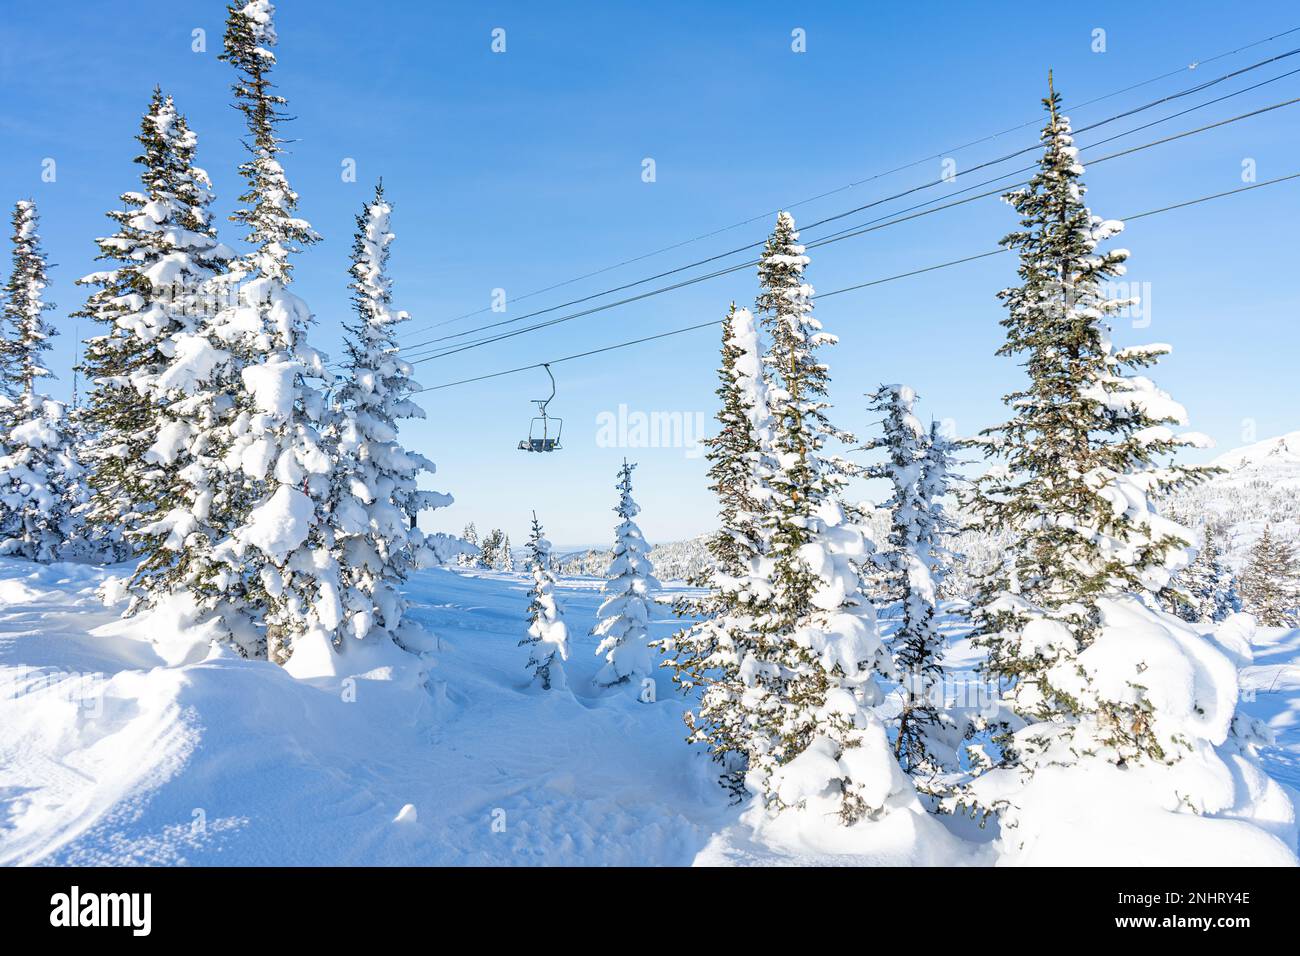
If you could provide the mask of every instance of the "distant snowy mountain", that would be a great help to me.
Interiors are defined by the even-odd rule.
[[[1225,545],[1229,561],[1237,570],[1244,566],[1251,548],[1267,523],[1282,536],[1293,541],[1300,539],[1300,430],[1228,451],[1211,462],[1226,471],[1202,485],[1174,496],[1168,509],[1173,516],[1197,530],[1208,524]]]
[[[1214,459],[1213,465],[1229,470],[1232,477],[1236,480],[1252,480],[1264,476],[1275,477],[1287,482],[1293,488],[1300,485],[1300,431],[1295,431],[1230,451]]]

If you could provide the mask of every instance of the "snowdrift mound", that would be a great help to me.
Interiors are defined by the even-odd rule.
[[[1238,669],[1218,644],[1240,646],[1244,622],[1235,618],[1224,623],[1218,643],[1207,640],[1192,626],[1130,598],[1098,600],[1103,622],[1095,641],[1077,657],[1083,675],[1054,674],[1052,680],[1069,689],[1072,675],[1084,706],[1094,711],[1099,700],[1149,707],[1152,733],[1165,754],[1164,760],[1121,761],[1108,742],[1112,732],[1089,716],[1076,725],[1035,723],[1016,732],[1014,742],[1033,770],[997,769],[977,778],[972,789],[980,805],[1001,809],[1000,865],[1296,865],[1296,811],[1286,791],[1260,770],[1256,749],[1270,738],[1266,728],[1238,712]]]

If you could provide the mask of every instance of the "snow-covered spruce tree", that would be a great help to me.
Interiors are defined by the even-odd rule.
[[[1114,349],[1106,320],[1128,304],[1107,294],[1103,282],[1122,273],[1128,252],[1098,247],[1123,226],[1094,217],[1084,204],[1083,171],[1056,93],[1049,90],[1041,165],[1028,187],[1008,195],[1022,222],[1003,242],[1018,253],[1020,285],[1002,291],[1007,339],[999,354],[1022,358],[1029,384],[1007,397],[1011,420],[984,433],[988,454],[1002,460],[977,481],[973,506],[990,530],[1009,534],[1005,566],[982,583],[974,611],[976,645],[988,650],[987,676],[1003,689],[992,742],[998,750],[950,806],[969,804],[999,813],[1001,861],[1026,864],[1086,864],[1295,863],[1293,816],[1288,797],[1259,767],[1237,714],[1237,664],[1197,628],[1159,610],[1156,595],[1187,562],[1191,533],[1159,514],[1156,505],[1165,493],[1202,478],[1204,470],[1161,464],[1179,448],[1207,443],[1201,436],[1175,434],[1186,412],[1133,368],[1151,365],[1169,346]]]
[[[764,605],[753,621],[760,640],[739,667],[747,692],[739,702],[748,726],[748,785],[772,808],[806,807],[836,812],[846,825],[883,811],[888,802],[911,788],[889,749],[883,725],[869,708],[881,699],[875,674],[891,670],[859,574],[871,546],[858,526],[846,519],[836,497],[844,480],[825,448],[828,440],[850,438],[832,426],[827,415],[828,370],[818,354],[821,347],[834,342],[812,315],[812,289],[803,275],[808,262],[790,214],[782,212],[760,259],[757,307],[772,344],[764,360],[773,384],[769,397],[773,421],[772,449],[777,466],[770,480],[771,503],[763,515],[768,553],[756,563],[748,588],[762,595]]]
[[[530,603],[527,612],[530,625],[526,637],[520,641],[520,646],[528,646],[530,652],[526,667],[531,673],[533,681],[545,690],[567,688],[567,683],[562,662],[568,659],[569,651],[568,631],[554,593],[555,577],[551,567],[551,545],[544,536],[541,525],[534,512],[530,539],[527,546],[528,564],[533,580]]]
[[[274,7],[266,0],[228,7],[223,58],[236,69],[235,102],[247,121],[249,158],[239,167],[247,185],[232,219],[246,227],[253,250],[231,267],[239,282],[238,302],[216,321],[239,366],[242,388],[225,465],[247,482],[252,503],[242,514],[231,538],[219,545],[217,553],[232,569],[227,590],[266,615],[266,658],[285,663],[304,634],[332,642],[344,618],[340,574],[329,517],[333,464],[323,445],[320,427],[327,415],[321,390],[313,383],[327,378],[322,357],[306,340],[314,317],[306,303],[290,291],[293,253],[318,239],[307,222],[295,214],[298,199],[281,166],[282,143],[277,133],[285,100],[274,92],[268,76],[275,61]]]
[[[1004,399],[1015,417],[983,434],[986,454],[1005,460],[976,482],[975,508],[984,520],[1017,536],[1004,570],[986,583],[978,602],[976,640],[989,651],[988,674],[1009,683],[1016,711],[1028,720],[1073,724],[1084,718],[1118,760],[1172,756],[1153,728],[1149,700],[1105,693],[1080,678],[1079,655],[1093,643],[1102,620],[1096,599],[1114,594],[1154,594],[1186,560],[1190,533],[1158,515],[1150,499],[1204,478],[1205,469],[1157,463],[1178,449],[1205,444],[1201,435],[1176,435],[1169,426],[1185,423],[1185,410],[1133,369],[1153,365],[1169,346],[1113,347],[1106,319],[1133,302],[1108,296],[1103,282],[1124,273],[1127,249],[1099,250],[1099,243],[1121,231],[1124,224],[1095,217],[1084,204],[1083,172],[1067,119],[1058,113],[1059,98],[1053,90],[1044,101],[1050,117],[1042,134],[1044,154],[1029,186],[1006,196],[1021,216],[1021,228],[1003,239],[1002,245],[1019,253],[1021,284],[998,293],[1007,308],[1007,340],[997,354],[1023,357],[1030,383]]]
[[[12,266],[4,288],[3,310],[4,334],[0,341],[0,392],[13,403],[32,390],[35,379],[52,374],[41,365],[41,356],[49,347],[48,339],[58,332],[44,320],[43,313],[55,308],[54,303],[45,302],[43,296],[48,283],[47,266],[38,231],[39,217],[35,202],[20,199],[15,205],[11,218],[11,246]]]
[[[72,370],[71,402],[65,408],[67,444],[77,462],[78,470],[76,483],[68,488],[72,512],[70,535],[61,552],[64,560],[86,563],[105,564],[124,560],[128,553],[120,535],[95,526],[88,522],[92,491],[89,481],[94,469],[88,463],[86,450],[91,442],[92,432],[85,418],[86,408],[82,402],[79,378],[80,350],[84,348],[84,343],[78,339]],[[79,334],[74,325],[74,336]]]
[[[77,513],[84,496],[81,481],[82,470],[73,447],[73,432],[64,405],[37,391],[37,380],[51,375],[42,360],[56,332],[43,315],[55,306],[42,298],[48,284],[46,263],[38,232],[38,213],[33,201],[17,201],[12,217],[12,269],[4,287],[3,320],[0,333],[0,554],[19,556],[44,563],[63,558],[68,543],[78,538]]]
[[[181,324],[159,350],[168,360],[156,375],[141,376],[139,385],[153,397],[161,425],[145,457],[162,477],[156,480],[160,493],[153,519],[139,527],[134,535],[144,555],[130,583],[132,598],[127,614],[166,604],[195,623],[201,618],[244,657],[265,658],[265,640],[258,623],[263,609],[250,595],[246,579],[230,561],[230,536],[246,517],[260,489],[244,471],[232,451],[248,427],[249,415],[240,372],[242,358],[233,345],[241,333],[235,313],[221,304],[231,299],[237,273],[225,272],[192,291],[200,303],[196,312],[181,311],[174,315]],[[220,253],[227,263],[233,254],[222,245]]]
[[[1106,295],[1105,280],[1123,274],[1128,251],[1100,249],[1124,224],[1096,219],[1084,204],[1083,170],[1055,91],[1049,89],[1041,165],[1028,187],[1007,196],[1021,216],[1021,227],[1003,241],[1019,255],[1019,285],[1004,290],[1006,342],[999,354],[1021,358],[1029,383],[1006,398],[1012,418],[982,436],[996,465],[975,483],[974,512],[989,531],[1007,535],[1006,562],[983,581],[974,608],[974,641],[988,651],[987,678],[1001,686],[1000,716],[992,721],[994,752],[952,807],[963,803],[999,813],[1001,860],[1023,864],[1246,864],[1295,865],[1294,813],[1287,795],[1258,766],[1247,721],[1237,714],[1236,662],[1199,629],[1157,609],[1157,595],[1187,562],[1191,533],[1156,511],[1165,494],[1206,476],[1206,470],[1163,464],[1179,448],[1209,444],[1204,437],[1173,432],[1187,413],[1136,369],[1153,364],[1169,345],[1114,350],[1106,321],[1130,302]]]
[[[945,724],[951,724],[935,701],[935,688],[944,678],[939,658],[945,644],[936,620],[943,575],[945,517],[941,500],[948,492],[949,453],[946,440],[934,426],[928,431],[914,413],[916,392],[906,384],[883,385],[869,396],[871,410],[883,414],[883,436],[866,442],[864,450],[886,450],[886,462],[866,468],[867,476],[889,480],[893,490],[886,506],[892,515],[887,547],[874,556],[886,596],[898,606],[899,621],[890,643],[903,697],[894,751],[904,769],[916,779],[919,788],[932,790],[934,777],[955,762],[955,751],[939,741],[952,736]]]
[[[1241,579],[1241,594],[1243,609],[1255,615],[1261,625],[1273,627],[1289,627],[1295,624],[1294,614],[1300,599],[1300,570],[1293,547],[1286,541],[1274,535],[1270,526],[1266,525],[1260,537],[1250,552],[1248,563]]]
[[[504,534],[500,529],[493,529],[484,538],[481,545],[481,561],[483,567],[494,570],[498,568],[500,561],[500,552]]]
[[[499,550],[500,558],[500,570],[507,572],[513,572],[515,569],[514,558],[509,535],[503,532],[501,543]]]
[[[706,744],[710,754],[722,767],[720,782],[738,801],[746,792],[745,777],[754,743],[746,706],[752,674],[742,674],[741,665],[753,659],[764,640],[754,621],[772,595],[763,561],[767,548],[767,530],[762,517],[771,497],[770,480],[776,466],[772,451],[772,423],[758,331],[752,312],[732,307],[724,322],[718,435],[709,441],[711,487],[718,499],[720,531],[706,541],[711,563],[697,583],[708,589],[703,597],[675,602],[674,611],[697,619],[657,645],[668,655],[662,666],[673,667],[673,679],[685,694],[701,688],[699,706],[685,714],[689,742]]]
[[[717,434],[703,441],[707,449],[709,488],[718,500],[719,530],[707,539],[707,546],[714,563],[724,574],[733,576],[746,569],[750,560],[762,551],[760,515],[764,504],[755,481],[755,469],[770,442],[770,422],[756,325],[749,309],[737,309],[733,301],[724,323],[717,395],[721,403],[716,417],[719,427]]]
[[[622,520],[615,530],[615,543],[602,592],[604,597],[596,615],[597,622],[591,633],[601,639],[595,655],[604,655],[606,663],[594,679],[599,686],[641,682],[651,674],[651,661],[648,630],[651,591],[660,586],[648,555],[650,549],[634,519],[641,511],[632,496],[632,471],[636,466],[625,461],[620,469],[616,486],[620,496],[615,512]]]
[[[404,448],[398,440],[398,421],[425,416],[413,399],[412,367],[398,356],[397,329],[409,314],[394,309],[387,263],[394,235],[390,229],[391,208],[380,183],[356,220],[350,284],[357,321],[346,325],[345,359],[329,443],[337,458],[330,522],[342,578],[344,626],[336,632],[336,646],[348,635],[360,640],[377,633],[398,641],[406,603],[400,588],[423,554],[423,537],[416,524],[418,512],[451,504],[450,496],[417,489],[420,473],[432,474],[436,467],[427,458]]]
[[[1211,526],[1206,524],[1203,533],[1203,542],[1193,562],[1176,576],[1174,583],[1168,590],[1170,595],[1167,602],[1171,610],[1190,623],[1210,623],[1224,621],[1230,614],[1242,610],[1236,577],[1223,558]]]
[[[456,560],[458,566],[465,567],[478,567],[481,559],[481,548],[478,533],[474,523],[470,522],[465,527],[462,537],[465,543],[471,546],[473,550],[459,554]]]
[[[78,283],[97,287],[79,314],[100,323],[102,332],[88,340],[81,367],[91,383],[87,406],[80,414],[89,437],[84,456],[91,468],[87,519],[114,561],[135,550],[145,559],[133,581],[139,603],[171,588],[165,571],[189,559],[181,554],[187,534],[173,535],[181,524],[194,529],[203,520],[180,472],[194,464],[188,446],[197,433],[188,395],[159,393],[158,379],[177,357],[178,340],[199,330],[206,307],[206,283],[223,270],[231,252],[217,241],[208,208],[213,198],[207,173],[193,165],[197,140],[171,98],[156,88],[138,134],[142,189],[121,195],[122,208],[107,214],[117,227],[112,235],[97,240],[100,259],[115,263],[113,268],[83,277]]]
[[[920,479],[922,499],[929,513],[928,525],[931,530],[932,577],[938,594],[944,590],[954,562],[964,557],[953,549],[952,541],[958,531],[958,523],[949,511],[946,501],[964,479],[954,470],[958,467],[957,451],[964,443],[945,434],[939,422],[931,420]]]

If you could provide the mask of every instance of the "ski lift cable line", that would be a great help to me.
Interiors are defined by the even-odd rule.
[[[675,283],[508,332],[499,333],[469,342],[407,357],[409,361],[416,363],[451,355],[608,310],[755,266],[759,260],[753,259]],[[927,209],[935,200],[931,200],[892,214],[854,226],[806,244],[805,248],[812,249],[876,231],[1003,193],[1007,190],[1026,185],[1025,181],[1001,184],[990,190]],[[1087,161],[1092,166],[1149,148],[1217,128],[1221,126],[1300,102],[1299,97],[1286,101],[1101,157]],[[985,181],[959,191],[965,192],[1035,168],[1030,166],[1024,169]],[[505,323],[478,329],[483,332]]]
[[[1089,145],[1093,147],[1154,126],[1182,116],[1194,111],[1252,91],[1295,74],[1298,70],[1291,70],[1268,79],[1124,131]],[[1207,82],[1196,87],[1071,131],[1074,136],[1097,129],[1114,121],[1195,92],[1200,92],[1226,79],[1271,62],[1300,53],[1300,47],[1261,63]],[[884,200],[879,200],[818,220],[801,228],[814,228],[875,206],[889,199],[898,198],[927,188],[931,188],[947,181],[941,178],[915,187]],[[1030,153],[1041,151],[1042,143],[1038,142],[1001,157],[977,165],[965,170],[966,174]],[[1035,168],[1036,163],[1025,169]]]
[[[1254,91],[1262,87],[1300,73],[1300,67],[1267,79],[1253,85],[1195,105],[1160,118],[1112,135],[1081,147],[1082,150],[1089,150],[1186,115],[1196,111],[1242,94]],[[1239,119],[1248,118],[1258,113],[1246,113],[1228,120],[1215,123],[1147,144],[1138,148],[1146,148],[1189,135],[1213,129],[1225,122],[1233,122]],[[971,187],[958,191],[958,193],[982,186],[1010,176],[1024,173],[1037,168],[1036,162],[1010,172],[1005,173]],[[1118,153],[1088,161],[1091,166],[1109,159],[1114,158],[1126,153]],[[930,200],[924,203],[906,209],[894,211],[891,216],[927,205],[938,200]],[[813,225],[819,225],[861,210],[861,209],[831,217]],[[1259,110],[1263,113],[1295,101],[1289,101]],[[1027,152],[1041,149],[1041,145],[1036,145],[1020,152]],[[1074,135],[1096,127],[1094,126],[1072,131]],[[828,237],[823,237],[816,242],[824,242]],[[877,219],[868,222],[878,222],[883,220]],[[832,237],[842,233],[831,233]],[[968,173],[979,167],[973,167]],[[864,209],[870,207],[860,207]],[[870,223],[861,223],[865,225]]]
[[[413,392],[430,392],[479,382],[587,357],[708,328],[718,329],[720,319],[663,332],[549,360],[516,367],[456,381],[414,389]],[[1001,247],[995,249],[894,275],[814,295],[813,299],[822,299],[1002,254],[1010,250]],[[1123,217],[1122,221],[1129,222],[1231,196],[1300,178],[1300,171],[1249,185],[1184,201]]]
[[[438,343],[499,327],[513,324],[616,293],[760,247],[765,240],[759,240],[693,262],[548,307],[461,331],[447,334],[401,346],[404,350],[414,350]],[[1171,120],[1294,75],[1299,71],[1293,70],[1128,130],[1090,145],[1099,145]],[[951,182],[942,177],[801,226],[801,232],[813,229],[905,196]],[[1005,162],[1018,156],[1041,149],[1041,143],[1036,143],[1015,152],[975,165],[964,171],[964,175]],[[1123,116],[1127,116],[1148,108],[1144,106],[1076,130],[1075,135],[1095,129]],[[1199,91],[1220,82],[1222,78],[1217,78],[1195,88]],[[1273,59],[1300,53],[1298,48]],[[1180,93],[1157,102],[1162,103],[1187,93]],[[419,331],[428,332],[434,327],[426,327]]]
[[[1106,161],[1212,129],[1229,122],[1233,122],[1299,102],[1299,97],[1257,111],[1210,124],[1126,150],[1087,160],[1088,166],[1094,166]],[[902,209],[896,210],[885,216],[859,223],[805,244],[807,248],[814,248],[873,229],[862,229],[898,217],[897,221],[906,221],[917,217],[903,215],[926,207],[941,200],[933,199]],[[1088,144],[1080,149],[1087,151],[1218,102],[1237,93],[1233,93],[1186,109],[1179,112]],[[1038,163],[1033,164],[987,179],[949,194],[958,195],[1037,169]],[[938,211],[1001,192],[1005,189],[1026,184],[1022,182],[1001,186],[985,193],[939,207],[931,211]],[[1298,68],[1238,92],[1246,92],[1275,81],[1300,73]]]
[[[512,324],[615,293],[762,246],[763,239],[746,245],[662,272],[552,306],[456,333],[452,333],[400,347],[409,350],[418,349],[444,341]],[[941,178],[802,226],[800,231],[806,231],[912,193],[948,182]],[[1297,71],[1291,71],[1161,119],[1135,128],[1101,141],[1106,142],[1180,116],[1192,111],[1253,90],[1291,75]],[[1041,148],[1041,144],[1034,144],[1014,153],[976,165],[965,171],[967,174]],[[1094,129],[1111,121],[1107,119],[1080,129],[1076,133]],[[1220,81],[1222,77],[1196,87],[1198,91]],[[1119,115],[1131,115],[1147,107],[1143,107]],[[1300,51],[1298,48],[1282,56],[1289,56]],[[1165,102],[1174,97],[1168,97],[1158,102]]]
[[[407,356],[407,361],[415,364],[452,355],[619,307],[756,266],[760,260],[753,259],[664,286],[521,328],[448,347],[429,353]],[[870,221],[805,244],[805,248],[812,249],[853,238],[989,197],[999,195],[1010,189],[1026,185],[1025,181],[1000,185],[983,192],[931,207]],[[1100,157],[1087,160],[1090,166],[1221,127],[1228,124],[1300,103],[1300,96],[1272,105]],[[989,180],[966,189],[978,188],[997,180]],[[997,179],[1013,175],[1009,173]]]
[[[516,297],[514,301],[520,301],[690,244],[771,217],[775,210],[661,248]],[[1032,120],[1007,129],[873,175],[782,207],[791,209],[954,153],[1036,124],[1039,120]],[[1300,31],[1299,26],[1207,58],[1194,61],[1186,67],[1171,71],[1078,104],[1070,104],[1063,108],[1069,111],[1075,111],[1243,51]],[[406,337],[491,311],[489,306],[471,312],[403,333]],[[1279,57],[1269,59],[1229,75],[1234,76],[1253,68],[1272,62]],[[1188,92],[1206,88],[1203,84]]]
[[[793,209],[962,151],[1035,125],[1040,121],[1034,119],[871,175],[812,196],[784,205],[782,209]],[[618,262],[515,297],[515,301],[522,301],[659,255],[769,218],[778,210],[773,210]],[[1068,112],[1074,112],[1138,89],[1287,36],[1300,31],[1298,26],[1209,57],[1196,60],[1185,66],[1079,103],[1067,104],[1063,109]],[[414,335],[489,312],[490,306],[401,333],[400,337]],[[1219,79],[1226,79],[1270,63],[1295,53],[1291,51],[1226,75]],[[1196,92],[1205,88],[1207,84],[1202,84],[1186,92]],[[1169,98],[1164,98],[1155,104],[1167,102]]]
[[[1134,147],[1129,148],[1087,161],[1088,166],[1093,167],[1104,162],[1215,129],[1228,124],[1300,103],[1300,96],[1240,115],[1175,134]],[[806,248],[815,248],[837,241],[870,232],[883,227],[874,225],[867,228],[851,227],[838,233],[806,244]],[[886,225],[905,221],[1002,192],[1002,187],[943,206],[890,220]],[[1014,185],[1019,186],[1028,184],[1023,182]]]

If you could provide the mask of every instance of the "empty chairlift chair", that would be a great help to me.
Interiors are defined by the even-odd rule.
[[[532,452],[548,452],[561,450],[560,442],[563,422],[561,418],[547,416],[547,404],[555,397],[556,391],[555,380],[548,363],[541,366],[546,370],[551,382],[552,390],[550,396],[543,400],[533,400],[538,407],[539,415],[531,420],[529,437],[518,443],[518,449]]]

